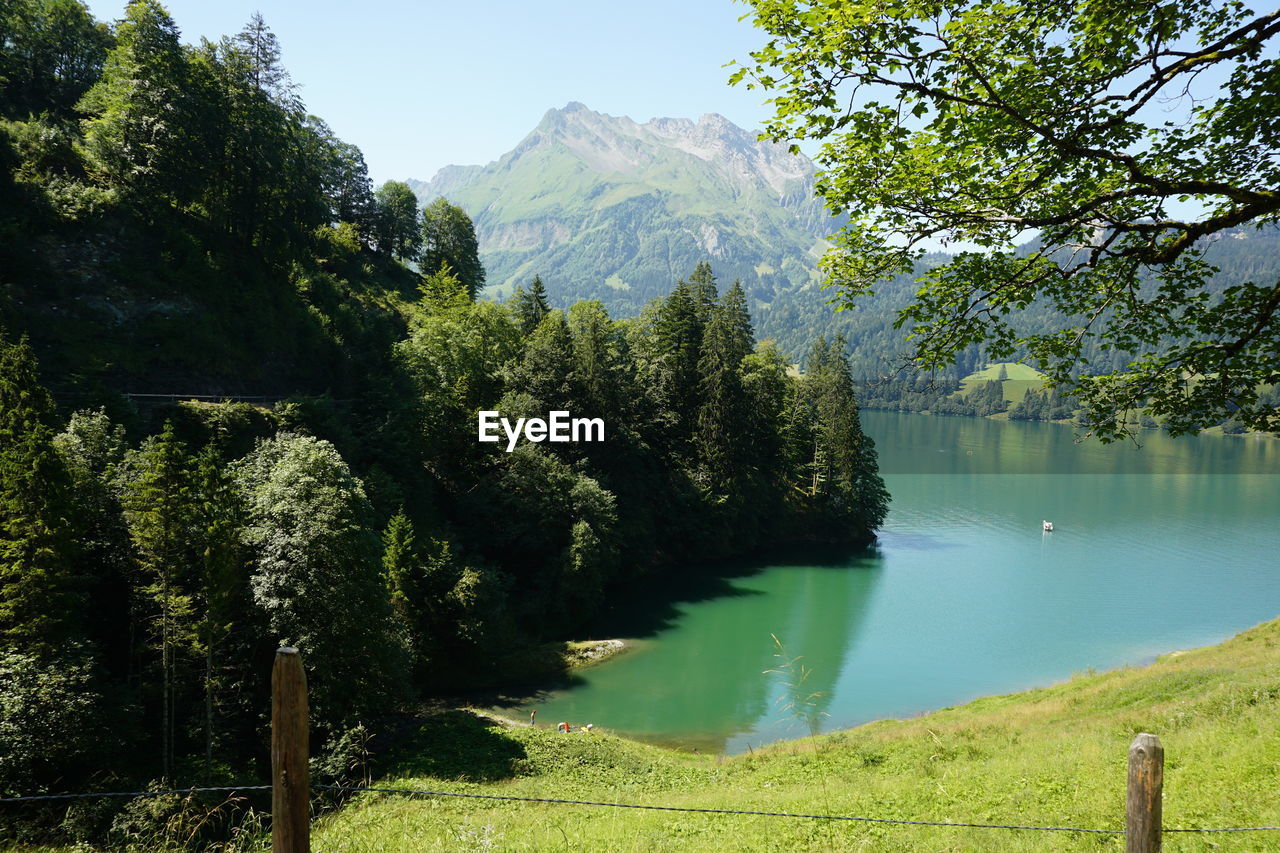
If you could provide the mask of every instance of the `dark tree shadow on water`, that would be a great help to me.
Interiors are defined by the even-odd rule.
[[[577,634],[584,639],[622,638],[640,641],[650,640],[675,627],[689,606],[719,600],[767,595],[763,590],[752,588],[751,578],[769,569],[818,568],[839,571],[863,571],[880,567],[881,559],[877,546],[822,543],[795,543],[759,551],[747,558],[693,562],[677,571],[670,569],[614,590],[596,617]],[[573,670],[555,664],[564,662],[563,643],[548,643],[535,648],[515,651],[503,667],[509,675],[500,687],[471,691],[455,698],[474,707],[510,709],[537,707],[549,694],[580,686],[585,680]]]
[[[728,598],[764,595],[762,591],[751,588],[749,579],[770,568],[809,567],[840,569],[854,569],[878,566],[880,555],[876,546],[821,543],[786,544],[762,550],[748,557],[700,563],[678,573],[670,572],[632,584],[620,594],[612,596],[612,600],[619,603],[604,607],[589,627],[588,633],[596,637],[652,638],[673,627],[682,615],[684,606]]]
[[[501,725],[466,711],[454,710],[430,715],[421,721],[417,729],[396,752],[401,757],[388,770],[395,775],[410,775],[469,782],[492,782],[515,777],[518,763],[526,758],[525,748],[519,742],[503,736]]]

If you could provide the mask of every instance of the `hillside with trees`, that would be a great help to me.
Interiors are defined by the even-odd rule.
[[[0,781],[4,794],[237,781],[263,777],[269,660],[282,642],[307,651],[317,775],[338,780],[374,734],[427,695],[509,679],[511,653],[574,635],[603,604],[668,570],[790,541],[869,542],[887,510],[873,444],[861,431],[852,371],[842,339],[817,337],[799,374],[771,341],[756,341],[747,293],[700,262],[629,320],[615,320],[598,300],[551,305],[541,280],[530,277],[504,303],[475,298],[487,282],[471,218],[448,201],[421,207],[405,183],[372,188],[361,154],[306,111],[281,64],[276,39],[257,14],[237,36],[190,46],[158,1],[134,0],[114,26],[102,25],[74,0],[20,0],[3,8],[0,147]],[[65,810],[50,806],[0,814],[6,838],[103,842],[168,819],[169,800]],[[496,410],[512,420],[561,410],[605,423],[603,442],[480,444],[477,411]],[[156,402],[144,394],[253,398],[260,402]],[[208,823],[196,840],[215,837],[224,827]]]

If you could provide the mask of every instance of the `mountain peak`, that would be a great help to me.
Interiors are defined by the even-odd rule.
[[[588,122],[592,119],[611,119],[611,117],[596,113],[584,104],[578,101],[571,101],[561,108],[550,108],[544,115],[534,131],[552,131]]]
[[[548,110],[532,133],[492,166],[509,175],[524,162],[577,162],[573,168],[609,178],[609,183],[626,182],[645,185],[648,191],[659,187],[646,185],[652,180],[676,182],[676,191],[685,192],[690,185],[683,177],[698,175],[697,181],[710,180],[735,198],[760,192],[782,203],[806,202],[811,196],[814,165],[805,157],[791,154],[785,146],[760,139],[756,132],[743,129],[719,113],[707,112],[697,119],[658,117],[641,124],[626,116],[614,116],[592,110],[579,101],[570,101],[562,108]],[[443,172],[434,189],[458,190],[484,171],[450,171]]]
[[[775,294],[810,285],[816,278],[816,251],[835,224],[813,195],[813,163],[713,112],[692,118],[655,118],[644,122],[594,111],[573,100],[561,108],[547,110],[538,126],[514,148],[486,167],[446,168],[431,183],[412,185],[424,201],[443,193],[472,216],[489,280],[504,295],[536,273],[556,281],[557,298],[602,298],[611,311],[632,314],[703,260],[713,259],[724,281],[741,280],[752,297],[766,302]]]
[[[567,148],[589,171],[639,175],[675,154],[694,157],[712,166],[722,179],[744,190],[747,183],[767,188],[779,198],[791,197],[799,184],[810,182],[814,167],[806,158],[791,155],[784,146],[760,140],[756,132],[743,129],[724,116],[713,112],[703,114],[695,121],[688,118],[655,117],[642,124],[628,117],[595,112],[576,100],[562,108],[549,110],[533,132],[509,154],[509,163],[552,146]]]

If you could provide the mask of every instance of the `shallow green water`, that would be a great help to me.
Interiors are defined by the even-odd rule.
[[[1142,663],[1165,651],[1216,642],[1280,613],[1280,441],[1215,437],[1174,440],[1159,434],[1144,435],[1144,448],[1075,444],[1069,426],[867,412],[863,426],[876,440],[894,505],[876,547],[856,553],[794,552],[732,567],[728,577],[708,578],[608,614],[611,635],[638,637],[634,651],[584,672],[577,686],[531,699],[541,723],[595,724],[636,737],[731,754],[771,741],[944,707],[984,695],[1053,683],[1081,670]],[[1042,533],[1042,519],[1055,521],[1054,533]],[[772,636],[786,647],[780,658]]]

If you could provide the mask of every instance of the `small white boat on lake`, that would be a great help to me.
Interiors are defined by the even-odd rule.
[[[1043,532],[1052,532],[1054,529],[1053,523],[1047,520],[1043,520]]]

